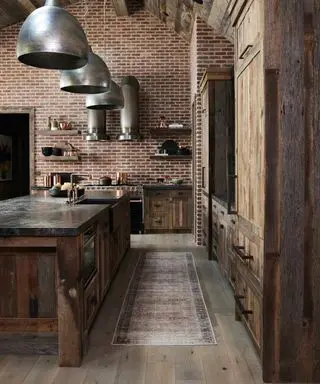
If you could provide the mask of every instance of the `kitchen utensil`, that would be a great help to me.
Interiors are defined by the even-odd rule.
[[[128,174],[124,172],[117,172],[116,175],[116,179],[117,185],[126,184],[127,184],[128,180]]]
[[[183,183],[183,179],[177,178],[172,178],[171,181],[171,183],[180,185],[181,184]]]
[[[51,156],[53,152],[53,147],[42,147],[41,150],[42,150],[42,154],[45,156]]]
[[[61,184],[62,182],[62,180],[61,175],[57,174],[54,174],[53,177],[53,185],[55,186],[57,184]]]
[[[57,156],[62,156],[62,150],[61,148],[53,147],[52,151],[52,155]]]
[[[103,177],[102,177],[98,180],[98,184],[101,185],[106,186],[110,186],[112,182],[111,178],[107,176]]]
[[[161,150],[163,153],[167,153],[169,155],[176,155],[179,147],[177,143],[173,140],[166,140],[163,144],[162,143]]]

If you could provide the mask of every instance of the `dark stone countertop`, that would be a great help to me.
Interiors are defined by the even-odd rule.
[[[144,189],[161,190],[186,190],[192,189],[192,185],[188,184],[165,184],[160,183],[156,184],[144,184],[143,187]]]
[[[84,230],[97,219],[95,218],[104,211],[107,213],[109,205],[74,205],[70,206],[66,204],[66,198],[59,198],[48,196],[39,196],[31,195],[0,201],[0,236],[48,236],[52,237],[59,236],[76,236]]]

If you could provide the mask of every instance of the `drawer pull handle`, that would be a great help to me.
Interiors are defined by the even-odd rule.
[[[156,209],[157,208],[161,207],[161,204],[155,204]]]
[[[250,44],[249,43],[240,55],[239,57],[240,59],[244,59],[245,55],[249,52],[248,51],[254,46]]]
[[[233,245],[232,247],[233,249],[236,253],[242,260],[253,260],[253,256],[248,255],[248,256],[243,253],[242,250],[244,250],[244,247],[243,246],[239,246]]]
[[[242,299],[246,298],[242,295],[234,295],[236,306],[241,313],[246,316],[250,314],[253,314],[253,311],[251,310],[245,309],[241,301],[241,299]]]

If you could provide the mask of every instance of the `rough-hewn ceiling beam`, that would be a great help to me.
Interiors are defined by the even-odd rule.
[[[118,17],[119,16],[128,16],[129,14],[127,2],[126,0],[112,0],[115,11]]]

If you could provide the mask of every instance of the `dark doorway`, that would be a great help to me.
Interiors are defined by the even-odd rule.
[[[28,113],[0,113],[0,142],[5,143],[5,145],[2,144],[2,154],[5,153],[2,157],[2,165],[0,179],[0,200],[26,195],[30,194],[30,126],[29,119],[30,117]],[[9,164],[11,168],[8,172]],[[3,147],[5,147],[5,151],[3,151]],[[6,160],[6,165],[4,164]]]

